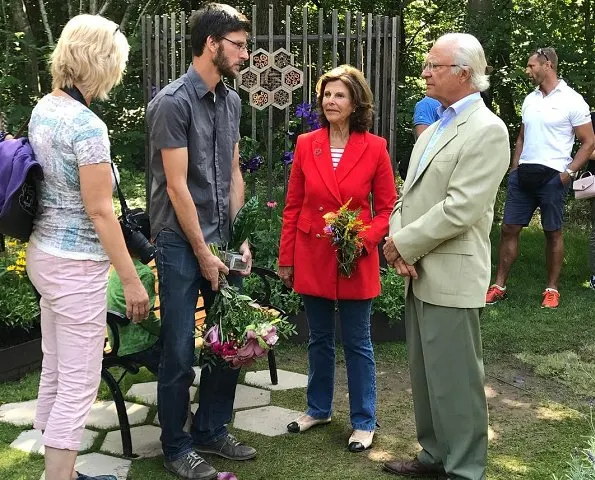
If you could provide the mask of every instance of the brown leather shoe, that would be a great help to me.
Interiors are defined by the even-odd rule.
[[[446,478],[446,473],[443,467],[438,467],[431,465],[425,464],[416,459],[406,461],[398,460],[384,463],[383,468],[387,471],[398,475],[414,477],[431,477]]]

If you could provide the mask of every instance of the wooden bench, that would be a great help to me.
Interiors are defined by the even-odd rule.
[[[101,376],[110,391],[116,407],[120,428],[124,457],[135,458],[133,453],[130,429],[130,425],[127,414],[124,397],[120,388],[120,383],[127,373],[137,374],[142,366],[136,363],[118,356],[120,341],[118,333],[118,325],[128,325],[130,320],[113,312],[108,312],[107,319],[107,325],[112,335],[112,344],[104,352]],[[269,269],[252,266],[252,273],[258,276],[262,286],[260,293],[255,300],[261,305],[275,308],[284,314],[278,307],[270,305],[271,287],[271,281],[279,280],[277,274]],[[268,362],[271,381],[273,385],[278,385],[278,376],[274,351],[271,348],[268,352]],[[206,314],[201,297],[196,309],[196,325],[201,325],[204,321]],[[109,369],[116,367],[123,369],[117,381]],[[158,304],[156,300],[156,310],[158,310]]]

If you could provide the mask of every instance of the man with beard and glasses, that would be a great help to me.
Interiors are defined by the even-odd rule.
[[[527,64],[526,73],[536,88],[525,99],[522,106],[522,121],[511,164],[499,250],[499,258],[495,283],[489,287],[486,296],[486,304],[493,304],[505,298],[507,293],[506,284],[512,265],[519,253],[519,235],[523,227],[528,225],[535,211],[539,206],[542,225],[546,240],[547,284],[542,296],[541,308],[558,308],[559,301],[558,283],[564,256],[564,249],[562,229],[565,199],[573,178],[592,154],[595,144],[589,108],[583,97],[571,88],[557,74],[558,58],[554,48],[539,48],[530,55]],[[576,135],[581,145],[574,157],[570,157]]]
[[[228,5],[211,3],[196,11],[190,18],[191,40],[193,56],[188,72],[161,90],[147,107],[147,119],[150,135],[150,165],[152,176],[150,206],[151,234],[156,243],[160,301],[162,354],[158,378],[158,409],[165,468],[184,479],[213,479],[218,474],[198,453],[210,453],[234,460],[246,460],[254,457],[257,451],[235,439],[225,427],[231,420],[236,387],[240,370],[218,367],[204,368],[201,373],[199,392],[199,406],[189,433],[184,432],[190,388],[193,381],[195,308],[200,291],[208,311],[214,299],[220,273],[229,274],[228,268],[209,249],[209,244],[224,245],[229,239],[231,222],[244,202],[244,186],[239,164],[239,130],[241,103],[239,96],[222,81],[223,76],[237,77],[243,63],[249,58],[247,40],[250,24],[246,17]],[[243,261],[251,265],[251,254],[246,241],[240,249]],[[242,283],[237,276],[234,283]]]

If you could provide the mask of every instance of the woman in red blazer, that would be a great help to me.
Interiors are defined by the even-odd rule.
[[[348,442],[349,451],[363,451],[371,445],[376,424],[375,362],[370,333],[370,316],[371,302],[380,292],[378,245],[387,233],[389,217],[396,200],[395,182],[385,139],[367,132],[372,125],[373,109],[372,93],[361,72],[352,66],[342,65],[323,75],[317,85],[317,101],[321,116],[322,129],[298,136],[283,217],[279,259],[279,274],[285,285],[302,294],[310,330],[308,347],[309,377],[307,392],[308,410],[287,426],[290,432],[302,432],[315,425],[328,423],[331,419],[335,364],[335,306],[338,306],[348,379],[351,420],[353,432]],[[364,253],[357,261],[355,270],[349,278],[340,275],[335,251],[323,229],[325,225],[323,214],[337,210],[351,198],[350,209],[361,209],[360,217],[369,228],[360,234],[364,245]],[[373,208],[370,202],[370,193],[373,197]]]

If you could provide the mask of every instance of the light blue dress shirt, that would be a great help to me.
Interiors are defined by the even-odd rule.
[[[481,99],[481,93],[477,92],[464,97],[447,108],[445,109],[442,105],[438,109],[438,114],[440,117],[440,121],[438,126],[434,132],[422,155],[416,171],[416,177],[420,174],[427,159],[430,153],[452,120],[471,104],[476,101]]]

